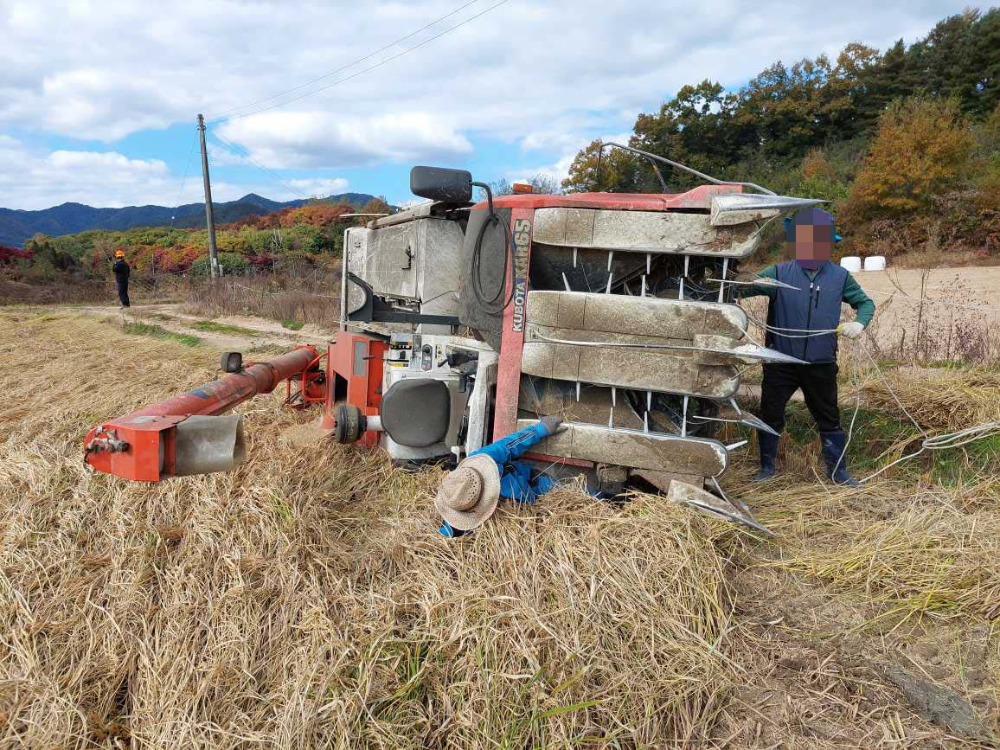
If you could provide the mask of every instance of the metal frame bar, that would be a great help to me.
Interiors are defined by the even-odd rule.
[[[721,185],[734,185],[752,188],[768,195],[777,195],[773,191],[751,182],[725,181],[711,176],[680,163],[646,151],[614,142],[601,142],[599,149],[598,180],[600,177],[600,158],[606,146],[613,146],[642,156],[648,159],[659,161],[677,169],[684,171],[714,184]],[[658,171],[654,168],[661,181],[666,193],[666,186]]]

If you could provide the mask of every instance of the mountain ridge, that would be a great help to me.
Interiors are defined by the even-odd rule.
[[[203,202],[170,207],[150,204],[117,208],[101,208],[70,201],[45,209],[33,210],[0,208],[0,244],[21,248],[27,240],[39,232],[49,236],[61,236],[94,229],[121,230],[144,226],[160,226],[169,225],[185,228],[196,228],[205,226],[205,211]],[[220,224],[230,223],[250,215],[261,215],[306,204],[310,200],[275,201],[254,193],[250,193],[236,200],[225,202],[213,201],[216,222]],[[345,201],[359,207],[375,197],[369,194],[348,192],[321,199],[336,202]]]

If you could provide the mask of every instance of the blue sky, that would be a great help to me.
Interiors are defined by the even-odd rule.
[[[561,180],[574,154],[594,137],[625,137],[639,112],[653,111],[682,85],[708,78],[735,89],[776,59],[788,63],[858,41],[883,49],[901,36],[910,43],[966,4],[933,0],[839,3],[833,13],[829,3],[735,2],[598,2],[594,0],[449,0],[346,2],[279,2],[268,0],[176,0],[155,5],[127,0],[0,0],[0,207],[35,209],[72,201],[101,206],[188,203],[202,200],[195,125],[197,112],[207,115],[215,199],[230,200],[252,191],[278,200],[348,191],[380,194],[397,203],[409,201],[408,170],[415,163],[469,168],[479,180],[518,179],[541,173]],[[235,111],[229,120],[218,115],[263,99],[263,104]]]

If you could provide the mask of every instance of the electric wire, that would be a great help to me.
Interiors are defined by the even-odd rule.
[[[516,284],[514,265],[511,261],[510,254],[512,239],[509,226],[498,214],[494,213],[486,217],[478,233],[473,252],[470,271],[472,290],[478,304],[487,314],[498,315],[509,305],[513,298]],[[503,231],[503,268],[495,294],[488,299],[482,287],[482,247],[487,228],[492,225],[499,225]],[[510,291],[506,299],[501,302],[507,284],[508,276],[510,281]]]
[[[502,0],[489,7],[409,48],[349,75],[296,97],[265,107],[249,112],[227,118],[215,118],[214,122],[236,120],[270,111],[304,99],[351,80],[387,64],[429,44],[454,31],[507,3],[510,0]]]
[[[195,146],[198,141],[196,130],[195,136],[191,143],[183,172],[181,184],[180,188],[174,202],[174,207],[179,207],[180,203],[179,202],[186,186],[186,182],[190,167]],[[176,216],[171,215],[171,224],[172,226]]]
[[[274,180],[286,189],[298,195],[304,199],[308,200],[312,198],[293,186],[287,183],[270,170],[262,165],[254,159],[246,148],[233,143],[215,131],[211,131],[211,136],[233,149],[240,156],[244,158],[251,164]]]
[[[213,117],[218,120],[224,119],[233,113],[275,100],[310,86],[351,68],[421,33],[480,1],[481,0],[471,0],[420,28],[403,36],[384,46],[330,72],[278,93],[222,112]]]

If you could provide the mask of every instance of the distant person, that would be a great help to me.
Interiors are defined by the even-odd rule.
[[[767,346],[809,363],[804,365],[771,363],[763,365],[763,379],[761,391],[761,419],[780,434],[784,427],[787,401],[801,387],[806,404],[818,427],[827,475],[834,483],[854,486],[858,484],[848,471],[846,460],[846,437],[841,427],[838,400],[838,333],[856,340],[873,318],[875,306],[848,271],[830,260],[836,236],[832,214],[817,208],[809,208],[798,212],[786,225],[786,243],[796,259],[766,268],[758,275],[783,282],[796,289],[748,287],[739,292],[740,296],[769,296]],[[779,437],[759,431],[760,470],[754,481],[760,481],[774,477]],[[856,312],[856,321],[840,324],[841,303],[848,303]]]
[[[116,279],[117,291],[122,308],[130,308],[130,303],[128,291],[130,268],[125,259],[125,252],[117,249],[114,253],[114,263],[112,269]]]
[[[518,460],[528,449],[543,439],[563,431],[562,420],[555,416],[545,416],[537,423],[505,437],[472,453],[443,479],[434,503],[443,520],[438,532],[449,538],[461,536],[483,524],[495,511],[501,496],[526,504],[533,504],[539,496],[550,490],[555,484],[554,480],[545,474],[539,474],[533,478],[530,465]]]

